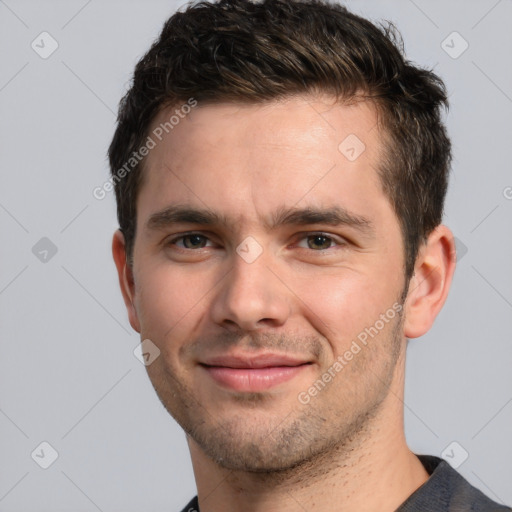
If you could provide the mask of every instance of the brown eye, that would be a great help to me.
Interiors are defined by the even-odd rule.
[[[330,248],[333,242],[332,238],[321,234],[311,235],[307,237],[308,241],[308,246],[310,249],[321,250]]]
[[[191,234],[183,235],[174,239],[170,243],[170,245],[175,245],[180,248],[189,249],[200,249],[205,247],[208,242],[208,238],[200,234],[193,233]]]
[[[297,246],[301,248],[311,250],[320,253],[324,252],[330,254],[336,249],[344,248],[347,244],[347,241],[343,237],[322,232],[313,232],[309,233],[301,233]]]
[[[183,236],[184,246],[188,249],[202,248],[205,246],[206,242],[206,238],[200,235],[194,234],[192,235],[188,235],[184,237]]]

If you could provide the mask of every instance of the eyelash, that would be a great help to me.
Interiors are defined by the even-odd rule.
[[[343,246],[348,245],[346,241],[340,238],[327,233],[321,232],[308,232],[301,234],[302,236],[297,240],[301,241],[313,237],[323,237],[328,239],[337,246]],[[201,233],[197,232],[189,232],[173,238],[166,242],[166,245],[175,245],[177,241],[182,240],[188,237],[198,236],[211,241],[207,236]],[[201,246],[199,249],[193,249],[181,247],[176,246],[179,250],[189,252],[195,252],[199,250],[206,248]],[[332,246],[325,249],[315,250],[313,249],[302,247],[302,249],[309,249],[315,252],[324,252],[334,247]]]

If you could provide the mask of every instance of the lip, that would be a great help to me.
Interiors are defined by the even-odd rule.
[[[257,356],[227,355],[210,358],[199,365],[222,387],[241,392],[254,392],[267,390],[292,379],[311,365],[310,361],[299,360],[286,355],[276,354],[261,354]]]
[[[309,362],[309,361],[297,359],[284,354],[269,353],[252,356],[240,354],[241,355],[225,355],[209,358],[204,361],[201,361],[201,364],[209,366],[215,366],[244,369],[253,369],[284,366],[291,367],[298,366]]]

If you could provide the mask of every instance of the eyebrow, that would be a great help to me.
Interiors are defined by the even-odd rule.
[[[271,217],[270,222],[264,222],[265,228],[270,231],[282,226],[292,225],[303,225],[322,224],[332,226],[346,226],[351,227],[370,237],[374,236],[375,230],[373,222],[361,215],[353,213],[342,207],[336,206],[335,207],[321,208],[310,207],[302,208],[279,208]],[[207,209],[193,207],[181,205],[172,205],[160,211],[152,214],[146,223],[146,230],[161,230],[178,223],[186,223],[207,226],[224,226],[230,229],[234,229],[238,222],[231,220],[227,217]]]

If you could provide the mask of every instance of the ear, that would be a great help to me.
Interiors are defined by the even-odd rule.
[[[121,290],[129,318],[130,324],[134,330],[140,333],[141,330],[137,312],[134,304],[135,298],[135,285],[132,268],[127,262],[126,248],[124,236],[119,229],[114,233],[112,245],[112,251],[115,264],[117,269],[119,282]]]
[[[429,236],[425,244],[421,246],[416,260],[414,273],[410,281],[405,307],[404,333],[407,338],[414,338],[424,335],[432,326],[436,317],[442,308],[448,295],[456,263],[456,252],[454,238],[449,228],[440,224]]]

